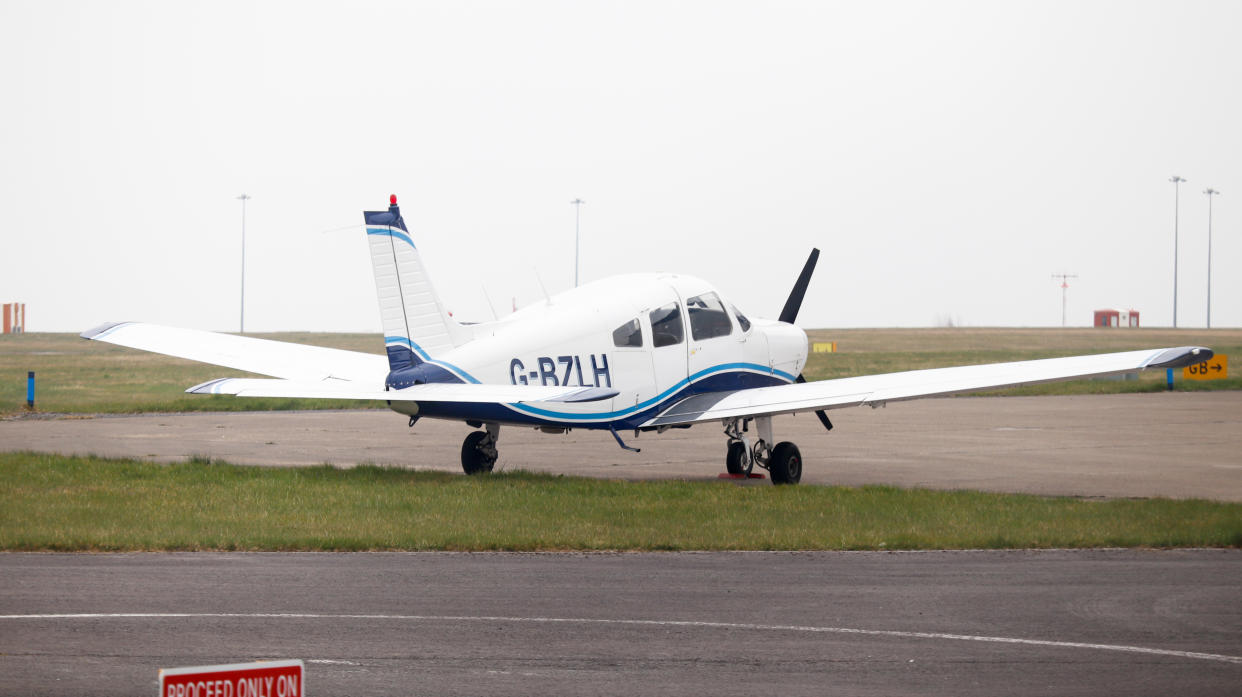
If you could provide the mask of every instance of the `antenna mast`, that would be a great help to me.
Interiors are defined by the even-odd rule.
[[[1058,273],[1060,274],[1052,274],[1052,279],[1061,279],[1062,299],[1062,327],[1066,327],[1066,314],[1067,292],[1069,286],[1067,282],[1069,278],[1075,278],[1079,277],[1075,274]]]

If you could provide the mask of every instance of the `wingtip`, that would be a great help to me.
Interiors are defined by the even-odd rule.
[[[118,327],[125,325],[132,324],[132,322],[125,321],[121,322],[115,322],[105,323],[85,331],[81,332],[79,336],[84,339],[91,340],[96,340],[108,332]]]
[[[219,387],[233,378],[217,378],[191,387],[186,389],[184,393],[191,394],[220,394],[219,389],[212,389]]]
[[[1149,369],[1158,368],[1173,368],[1189,366],[1209,360],[1214,356],[1214,352],[1209,348],[1205,347],[1186,346],[1167,349],[1153,358],[1145,367]]]

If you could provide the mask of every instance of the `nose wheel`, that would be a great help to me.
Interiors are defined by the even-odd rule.
[[[740,440],[730,440],[728,444],[726,463],[726,471],[732,475],[749,475],[753,468],[754,461],[750,456],[745,443]]]
[[[484,431],[473,431],[464,440],[461,451],[461,462],[465,474],[472,475],[491,472],[498,457],[498,451],[496,445],[498,438],[499,424],[488,423]]]

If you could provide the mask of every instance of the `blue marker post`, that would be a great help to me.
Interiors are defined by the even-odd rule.
[[[1174,373],[1172,367],[1167,370],[1167,387],[1168,391],[1172,391],[1174,388]]]
[[[34,409],[35,383],[35,371],[28,371],[27,396],[27,407],[30,411]]]

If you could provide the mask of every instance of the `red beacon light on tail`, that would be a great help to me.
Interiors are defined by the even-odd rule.
[[[392,206],[396,206],[397,204],[397,197],[395,194],[391,194],[393,195],[390,195],[390,205]]]

